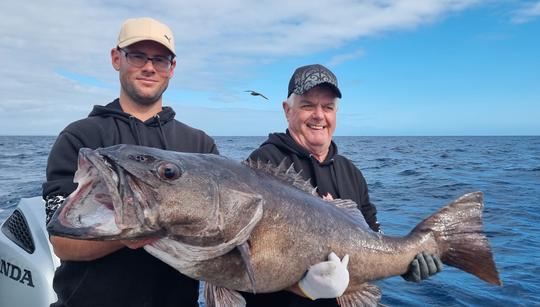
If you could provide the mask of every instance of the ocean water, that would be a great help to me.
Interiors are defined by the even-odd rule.
[[[340,153],[350,158],[363,172],[368,182],[372,201],[377,205],[379,219],[386,234],[395,235],[405,235],[421,220],[445,204],[467,192],[483,191],[485,199],[484,224],[504,286],[500,287],[487,284],[473,276],[446,265],[443,273],[419,284],[410,283],[396,277],[377,282],[383,293],[382,303],[391,306],[540,306],[540,173],[540,137],[335,137]],[[20,198],[40,195],[48,153],[54,141],[54,137],[30,137],[0,136],[0,223],[7,216]],[[266,137],[215,137],[221,154],[236,160],[242,160],[263,141]]]

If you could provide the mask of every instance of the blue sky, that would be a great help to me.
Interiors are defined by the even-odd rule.
[[[119,96],[118,77],[110,65],[109,50],[113,47],[122,20],[132,17],[149,16],[166,22],[174,31],[178,55],[178,66],[164,98],[165,104],[174,107],[178,119],[214,135],[264,135],[287,128],[280,103],[285,99],[289,78],[296,67],[318,62],[332,69],[337,76],[343,96],[338,113],[337,135],[540,135],[540,1],[423,0],[411,1],[242,1],[154,1],[149,9],[146,1],[58,1],[44,2],[0,3],[0,55],[4,60],[0,83],[0,134],[17,135],[56,135],[70,122],[86,116],[94,104],[104,104]],[[257,90],[269,97],[269,101],[248,95],[244,90]]]

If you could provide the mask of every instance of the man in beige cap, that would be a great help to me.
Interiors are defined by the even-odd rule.
[[[49,155],[45,182],[43,186],[43,196],[46,201],[47,222],[65,198],[78,187],[73,181],[77,167],[78,151],[83,147],[92,149],[120,144],[133,144],[183,152],[218,153],[214,141],[202,131],[190,127],[174,119],[175,111],[162,105],[162,95],[173,75],[176,63],[173,33],[167,26],[151,18],[138,18],[125,21],[121,28],[116,47],[111,50],[112,67],[118,71],[121,87],[119,98],[104,106],[95,106],[88,117],[70,124],[60,133]],[[131,306],[198,306],[198,281],[190,279],[163,262],[150,255],[141,247],[149,241],[86,241],[50,236],[55,253],[61,260],[61,266],[56,270],[53,286],[59,300],[50,306]],[[101,196],[100,202],[109,201]]]

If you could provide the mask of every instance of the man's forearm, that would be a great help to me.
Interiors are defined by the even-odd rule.
[[[79,240],[55,236],[51,236],[50,241],[53,247],[55,255],[64,261],[88,261],[97,259],[103,257],[126,246],[119,241],[101,241]]]

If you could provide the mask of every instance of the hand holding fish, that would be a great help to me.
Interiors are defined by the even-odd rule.
[[[126,246],[131,249],[136,249],[140,248],[157,240],[159,240],[159,238],[146,238],[142,239],[138,239],[124,240],[120,240],[120,242]]]
[[[347,267],[349,260],[349,256],[345,255],[342,260],[333,252],[328,255],[328,261],[318,263],[310,267],[305,276],[298,284],[303,293],[309,298],[313,300],[321,298],[333,298],[341,296],[347,288],[349,283],[349,274]]]
[[[431,254],[427,252],[423,252],[416,255],[415,259],[411,263],[409,271],[401,276],[407,281],[414,282],[420,282],[442,271],[443,269],[443,264],[439,257],[436,255]]]
[[[320,196],[325,200],[330,201],[334,200],[333,196],[329,193],[328,193],[325,195]]]

